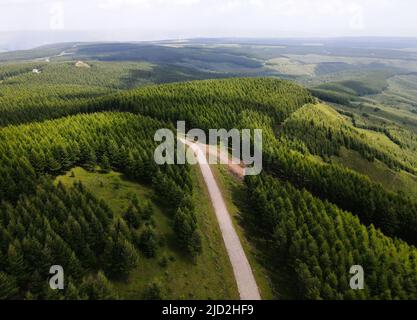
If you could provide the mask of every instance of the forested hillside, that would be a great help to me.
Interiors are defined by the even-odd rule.
[[[97,200],[79,184],[68,190],[61,185],[54,187],[50,178],[80,165],[90,170],[96,170],[97,165],[103,170],[118,169],[134,179],[153,185],[162,202],[172,210],[179,245],[192,256],[198,255],[201,249],[198,228],[195,218],[193,204],[189,199],[192,191],[188,168],[183,166],[167,167],[156,167],[153,161],[153,151],[156,145],[153,141],[153,133],[164,125],[154,120],[130,114],[104,113],[87,116],[75,116],[60,120],[5,129],[1,130],[1,172],[3,177],[1,187],[1,235],[2,277],[7,280],[0,293],[2,297],[20,297],[49,298],[44,280],[48,270],[40,267],[52,261],[58,261],[77,282],[71,283],[64,295],[68,298],[106,298],[112,291],[104,291],[101,297],[87,286],[109,286],[106,276],[112,278],[123,278],[135,267],[137,251],[142,248],[143,236],[137,231],[143,220],[143,211],[137,204],[122,217],[118,217],[105,205]],[[83,278],[100,270],[105,271],[94,278]],[[79,280],[87,281],[85,289]]]
[[[248,178],[246,182],[250,207],[248,219],[257,227],[262,238],[269,243],[267,254],[271,264],[272,272],[289,274],[290,283],[285,284],[293,289],[293,299],[412,299],[416,299],[417,250],[400,241],[395,241],[385,236],[372,225],[367,228],[360,223],[359,219],[329,203],[320,200],[304,190],[298,190],[289,184],[266,175],[260,177]],[[367,269],[367,284],[365,291],[353,291],[349,286],[349,276],[346,271],[356,264],[363,266]],[[276,282],[278,292],[282,283]]]
[[[164,83],[180,81],[221,77],[223,75],[201,71],[197,71],[184,66],[156,65],[145,62],[114,62],[110,63],[95,61],[63,61],[46,63],[40,62],[1,65],[0,70],[0,126],[44,120],[85,112],[97,109],[97,98],[102,97],[121,90],[158,83]]]
[[[413,176],[417,172],[413,140],[394,130],[381,133],[389,142],[375,137],[375,131],[356,126],[330,106],[319,104],[308,90],[292,82],[270,78],[241,78],[197,81],[148,86],[126,91],[133,80],[124,81],[133,67],[151,73],[151,64],[113,65],[89,61],[81,69],[72,63],[39,65],[40,75],[30,71],[35,65],[6,68],[0,72],[0,173],[0,298],[71,299],[115,298],[117,281],[136,272],[140,255],[152,257],[158,247],[151,206],[143,206],[133,199],[124,214],[119,215],[81,183],[71,186],[55,183],[57,178],[79,166],[92,173],[117,171],[153,190],[155,196],[151,200],[166,210],[178,246],[190,265],[197,262],[203,251],[204,236],[193,196],[195,189],[191,166],[157,166],[152,158],[156,143],[152,140],[157,129],[174,127],[177,120],[185,120],[188,128],[264,129],[264,174],[245,180],[247,212],[242,216],[244,224],[252,226],[261,242],[269,244],[260,248],[263,255],[269,257],[269,276],[277,298],[326,299],[416,299],[417,198],[400,192],[390,191],[366,176],[328,160],[333,156],[338,156],[342,147],[354,151],[370,161],[380,161],[393,170],[402,170]],[[48,264],[63,264],[70,281],[62,295],[51,294],[47,288]],[[368,270],[366,290],[354,292],[349,289],[349,267],[358,263]],[[293,295],[286,297],[279,294],[282,283],[273,275],[284,270],[296,275],[292,283]],[[160,284],[151,284],[144,298],[161,298]],[[98,52],[97,60],[112,60],[113,51]],[[254,60],[241,58],[230,62],[252,66]],[[355,84],[343,84],[356,91]],[[204,59],[214,59],[208,51]],[[92,46],[79,53],[96,49]],[[165,257],[162,266],[171,260]],[[110,81],[107,76],[116,73]]]

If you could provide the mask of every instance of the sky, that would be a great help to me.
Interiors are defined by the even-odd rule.
[[[149,40],[206,37],[326,37],[349,36],[417,36],[417,25],[415,16],[417,11],[417,1],[413,0],[56,0],[0,0],[0,31],[89,31],[97,37],[104,36],[113,40]]]

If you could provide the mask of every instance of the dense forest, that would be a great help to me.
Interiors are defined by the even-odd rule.
[[[106,277],[115,278],[126,276],[135,265],[136,250],[144,250],[146,254],[154,254],[152,231],[139,229],[145,220],[151,218],[151,212],[134,203],[123,218],[118,218],[109,209],[85,190],[81,184],[67,191],[63,186],[54,187],[50,178],[79,165],[95,171],[98,165],[104,171],[114,167],[135,179],[154,185],[164,203],[171,208],[178,241],[191,256],[198,255],[201,250],[198,227],[195,220],[193,204],[189,200],[192,189],[187,166],[157,167],[153,161],[154,142],[153,135],[163,124],[151,119],[130,114],[104,113],[67,118],[38,124],[7,128],[1,131],[1,172],[3,176],[0,195],[2,200],[1,215],[1,250],[3,278],[7,280],[0,292],[2,298],[47,298],[45,278],[49,275],[38,272],[49,270],[38,265],[58,260],[74,278],[83,279],[80,285],[69,285],[64,296],[71,299],[79,297],[95,299],[106,297],[111,291]],[[90,272],[102,272],[92,278]],[[104,292],[96,292],[97,285]]]
[[[134,199],[126,212],[120,217],[79,182],[70,188],[54,183],[54,179],[76,167],[82,167],[92,172],[116,170],[152,188],[157,196],[157,201],[169,210],[177,243],[191,260],[202,254],[201,235],[192,198],[193,186],[190,166],[157,166],[153,159],[155,131],[162,128],[174,128],[176,121],[185,120],[188,128],[263,129],[264,145],[264,173],[259,177],[248,178],[245,182],[247,213],[243,215],[244,222],[254,226],[261,239],[268,244],[260,250],[271,259],[270,273],[282,272],[282,268],[294,275],[294,298],[309,299],[417,299],[416,279],[417,273],[417,199],[398,192],[391,192],[368,178],[345,167],[330,163],[325,159],[339,153],[341,146],[356,151],[369,160],[380,160],[391,168],[415,174],[416,160],[405,144],[390,152],[376,142],[370,143],[355,125],[347,125],[341,114],[318,103],[308,90],[294,83],[270,78],[243,78],[197,81],[147,86],[124,92],[136,79],[119,80],[130,75],[132,66],[106,68],[101,61],[74,72],[71,63],[60,67],[68,71],[66,77],[57,77],[53,66],[38,66],[42,72],[34,79],[30,71],[33,65],[1,70],[0,115],[0,259],[0,298],[55,299],[116,299],[111,281],[129,275],[137,264],[139,251],[146,256],[155,256],[157,248],[152,223],[152,208]],[[61,295],[47,290],[47,267],[53,261],[62,264],[69,275],[69,284]],[[355,292],[349,289],[349,266],[361,264],[369,271],[366,290]],[[150,65],[142,65],[136,75],[151,72]],[[113,60],[111,52],[102,52],[99,60]],[[118,80],[106,81],[106,75],[118,72]],[[352,90],[359,90],[356,83],[343,83]],[[242,58],[237,62],[250,65],[255,61]],[[272,282],[278,294],[280,282]],[[107,69],[96,75],[94,69]],[[212,59],[208,51],[206,59]]]
[[[281,273],[289,272],[292,283],[288,284],[294,289],[294,299],[416,299],[417,295],[416,281],[417,273],[417,250],[401,241],[395,241],[385,236],[372,225],[367,228],[361,224],[357,217],[315,197],[305,190],[297,190],[291,184],[264,175],[259,177],[247,177],[246,182],[249,202],[251,206],[247,217],[256,227],[260,235],[268,244],[267,254],[272,266],[272,272]],[[367,284],[365,290],[354,291],[350,289],[347,271],[355,264],[367,267]]]

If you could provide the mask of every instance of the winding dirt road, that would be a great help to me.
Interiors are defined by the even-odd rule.
[[[187,145],[193,150],[199,165],[209,192],[210,196],[220,227],[222,235],[232,266],[241,300],[261,300],[260,293],[251,268],[237,234],[234,228],[231,218],[220,190],[215,179],[209,164],[207,162],[206,153],[207,151],[206,146],[183,139],[180,140]]]

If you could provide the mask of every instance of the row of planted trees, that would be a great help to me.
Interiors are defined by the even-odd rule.
[[[247,219],[256,229],[258,234],[266,244],[264,250],[272,266],[272,273],[289,273],[290,284],[280,282],[281,277],[273,277],[278,294],[282,284],[296,289],[292,298],[303,299],[417,299],[417,250],[404,242],[388,238],[372,226],[366,227],[360,223],[359,219],[331,204],[314,197],[308,192],[298,190],[288,183],[280,181],[268,175],[246,178],[248,201],[251,205],[247,213]],[[352,290],[350,286],[350,268],[355,265],[363,266],[365,273],[365,290]]]

